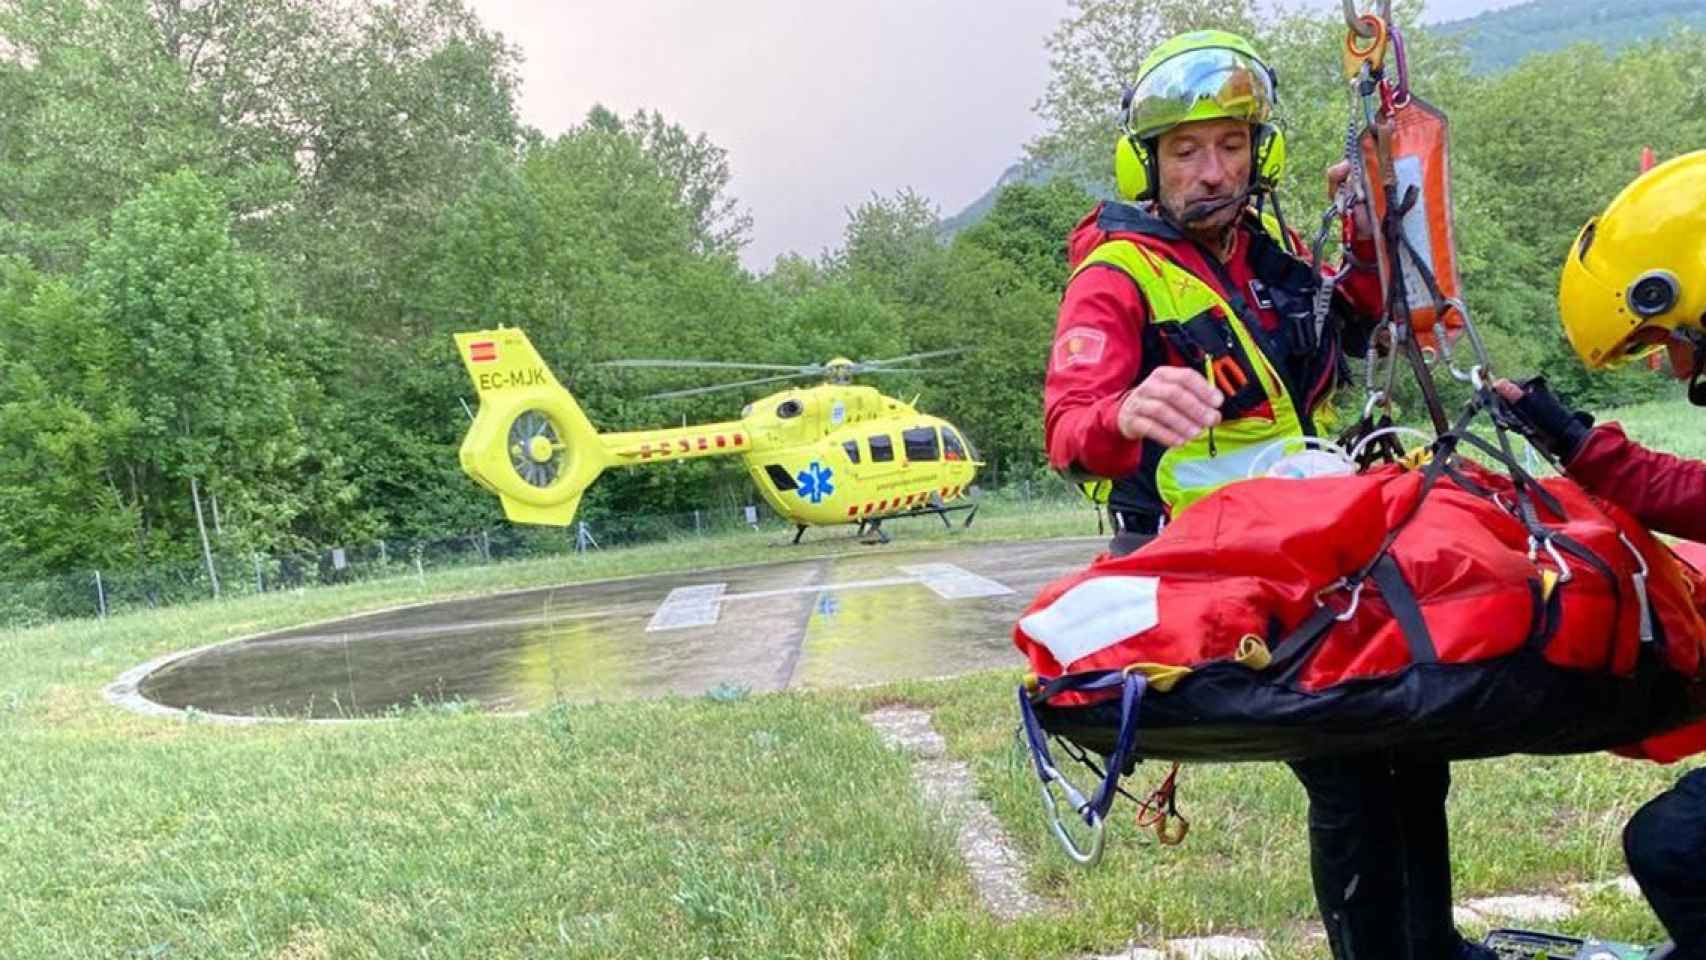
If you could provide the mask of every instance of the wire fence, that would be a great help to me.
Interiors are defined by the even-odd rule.
[[[582,553],[727,535],[745,531],[791,536],[795,528],[762,502],[751,505],[662,514],[625,514],[586,519],[564,529],[501,524],[420,540],[379,540],[368,544],[334,545],[311,551],[280,553],[235,553],[213,545],[208,562],[189,562],[129,569],[94,569],[28,581],[0,581],[0,626],[23,628],[58,620],[98,617],[200,601],[405,576],[423,577],[430,571],[481,564]],[[980,510],[1036,512],[1088,507],[1073,489],[1060,482],[1019,482],[981,496]]]

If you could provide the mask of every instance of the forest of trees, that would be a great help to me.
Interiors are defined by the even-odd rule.
[[[599,361],[647,355],[789,363],[974,346],[948,373],[882,384],[959,423],[1007,478],[1044,476],[1039,395],[1056,306],[1066,275],[1063,238],[1094,201],[1070,179],[1008,186],[984,220],[941,242],[934,202],[911,192],[875,197],[851,211],[839,246],[816,260],[787,255],[756,275],[738,261],[751,226],[730,189],[728,158],[720,147],[652,111],[622,118],[599,108],[566,132],[528,130],[516,112],[518,51],[480,24],[462,0],[329,3],[306,0],[0,0],[0,581],[193,559],[199,549],[190,483],[220,504],[225,541],[254,551],[443,535],[499,522],[498,505],[460,474],[455,453],[472,399],[449,334],[499,323],[523,327],[602,429],[729,417],[740,398],[637,401],[654,388],[690,384],[595,367]],[[1479,77],[1451,40],[1411,31],[1414,86],[1452,114],[1458,226],[1470,303],[1511,371],[1546,367],[1587,403],[1629,399],[1652,386],[1636,376],[1593,381],[1572,374],[1552,313],[1556,266],[1576,228],[1634,174],[1641,144],[1667,156],[1706,145],[1706,38],[1686,31],[1612,55],[1584,45]],[[1260,15],[1257,0],[1229,0],[1204,13],[1194,0],[1078,0],[1049,45],[1055,73],[1039,104],[1050,132],[1030,147],[1035,161],[1106,176],[1117,88],[1156,39],[1188,26],[1229,26],[1253,34],[1281,72],[1293,162],[1287,210],[1297,225],[1314,220],[1324,199],[1319,172],[1342,147],[1347,102],[1336,72],[1343,24],[1328,15]],[[749,498],[738,465],[707,461],[608,475],[589,491],[585,514],[673,511]]]

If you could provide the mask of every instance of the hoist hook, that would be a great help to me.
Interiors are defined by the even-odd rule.
[[[1347,28],[1358,36],[1364,39],[1371,39],[1376,35],[1373,27],[1364,21],[1356,6],[1356,0],[1342,0],[1343,12]]]

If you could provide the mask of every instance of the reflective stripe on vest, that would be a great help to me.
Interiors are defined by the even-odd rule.
[[[1181,324],[1211,308],[1218,310],[1256,372],[1274,418],[1249,414],[1226,421],[1182,445],[1166,450],[1155,467],[1156,489],[1171,517],[1228,482],[1244,479],[1263,451],[1279,445],[1272,458],[1301,449],[1304,432],[1291,398],[1272,360],[1226,301],[1207,283],[1168,259],[1125,239],[1104,241],[1078,266],[1073,275],[1099,263],[1113,267],[1131,276],[1147,301],[1152,324]],[[1298,440],[1296,444],[1277,444],[1282,440]],[[1213,382],[1212,370],[1204,373]]]

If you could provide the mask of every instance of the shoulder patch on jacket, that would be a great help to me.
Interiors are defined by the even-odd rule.
[[[1106,343],[1106,334],[1093,328],[1082,326],[1073,326],[1062,332],[1055,341],[1053,366],[1056,371],[1063,371],[1075,366],[1090,366],[1098,363],[1103,359]]]

